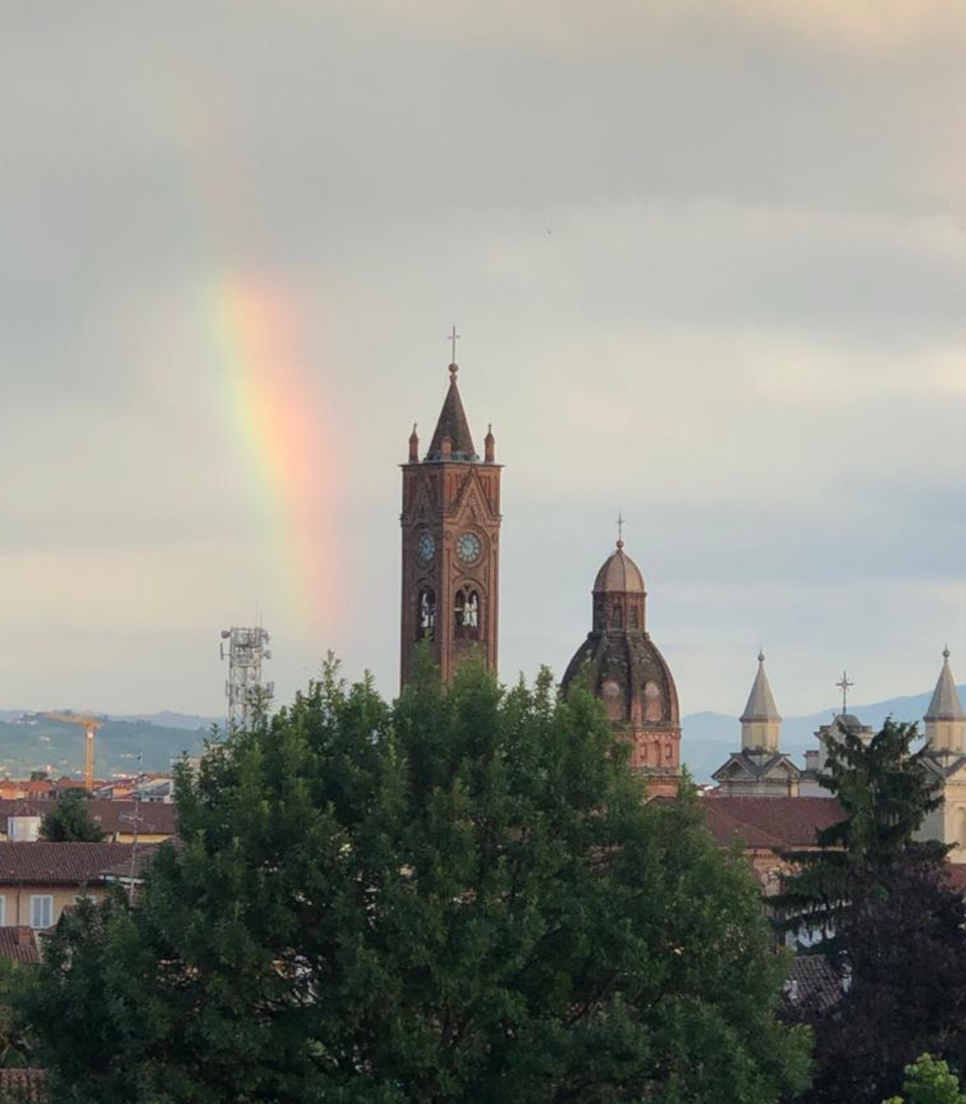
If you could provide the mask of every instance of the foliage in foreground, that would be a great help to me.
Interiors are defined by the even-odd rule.
[[[904,1098],[895,1096],[882,1104],[966,1104],[966,1096],[961,1092],[958,1078],[951,1072],[947,1063],[933,1058],[930,1054],[926,1053],[906,1069],[906,1080],[903,1086]]]
[[[292,707],[211,749],[196,779],[181,772],[178,797],[182,847],[164,846],[133,912],[120,895],[99,906],[81,905],[52,940],[37,990],[26,1004],[52,1081],[53,1103],[232,1104],[617,1104],[767,1104],[802,1084],[807,1034],[778,1024],[775,1013],[784,968],[761,921],[757,890],[742,862],[715,849],[688,794],[676,807],[647,805],[599,704],[582,688],[560,701],[549,675],[507,691],[470,663],[447,692],[427,669],[391,708],[365,683],[346,688],[332,666]]]

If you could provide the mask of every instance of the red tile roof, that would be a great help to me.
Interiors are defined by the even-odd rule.
[[[746,848],[781,850],[815,845],[817,832],[843,819],[844,813],[838,801],[831,798],[809,797],[759,798],[708,795],[700,799],[706,825],[718,843],[725,847],[737,841]]]
[[[24,1104],[38,1104],[48,1099],[46,1072],[40,1069],[0,1069],[0,1092],[5,1100],[20,1102]]]
[[[38,964],[40,959],[34,931],[28,927],[0,927],[0,959],[6,959],[25,964]]]
[[[133,828],[130,818],[134,815],[135,801],[94,800],[88,802],[87,806],[93,821],[109,835],[119,832],[129,834]],[[174,805],[157,802],[141,802],[139,814],[139,834],[173,836],[176,831],[176,811]],[[21,799],[0,799],[0,821],[11,815],[35,815],[46,816],[56,805],[57,801]],[[6,827],[0,823],[0,830]]]
[[[130,859],[131,844],[65,842],[61,843],[9,841],[0,841],[0,885],[32,884],[37,885],[71,885],[82,886],[96,883],[105,869]]]
[[[25,794],[50,794],[54,788],[54,784],[48,780],[41,780],[37,781],[30,781],[18,782],[14,784],[19,791]]]

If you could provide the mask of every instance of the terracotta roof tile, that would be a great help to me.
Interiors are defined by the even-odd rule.
[[[135,801],[114,801],[93,799],[87,805],[93,821],[109,835],[119,832],[129,834],[131,830],[131,818],[134,814]],[[140,818],[139,832],[144,835],[162,835],[173,836],[176,831],[176,810],[174,805],[160,802],[142,802],[138,814]],[[12,815],[37,815],[46,816],[56,805],[56,801],[21,799],[0,799],[0,821]]]
[[[0,841],[0,885],[32,884],[37,885],[87,885],[96,883],[105,869],[130,859],[131,844],[63,842],[64,843]]]
[[[5,1100],[27,1104],[40,1104],[48,1099],[46,1072],[40,1069],[0,1069],[0,1092]]]
[[[6,959],[25,964],[37,964],[40,960],[38,948],[34,931],[28,927],[14,927],[0,927],[0,959]]]
[[[816,833],[842,820],[845,814],[837,800],[830,798],[808,797],[758,798],[708,795],[701,799],[706,825],[719,844],[729,845],[737,839],[746,847],[782,850],[797,847],[809,847],[816,845]]]

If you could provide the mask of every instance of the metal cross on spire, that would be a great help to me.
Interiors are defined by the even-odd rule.
[[[617,548],[623,548],[623,527],[625,523],[621,512],[620,511],[616,522],[618,529],[618,535]]]
[[[847,700],[848,690],[856,684],[848,679],[847,672],[843,670],[842,679],[834,685],[841,690],[843,699],[842,710],[843,715],[847,713]]]
[[[452,347],[451,364],[456,364],[456,342],[460,339],[461,335],[457,334],[455,324],[449,337]]]

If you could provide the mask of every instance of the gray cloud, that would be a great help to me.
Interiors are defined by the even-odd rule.
[[[731,708],[747,689],[748,652],[764,640],[786,663],[787,708],[807,710],[828,699],[826,669],[843,636],[866,663],[868,698],[921,689],[937,639],[963,633],[963,460],[957,447],[966,396],[966,173],[961,62],[966,26],[957,5],[848,2],[752,3],[501,3],[470,10],[433,0],[394,4],[174,0],[160,7],[96,0],[83,6],[23,5],[0,16],[0,105],[6,161],[0,183],[0,556],[3,701],[218,711],[221,675],[210,643],[224,623],[261,609],[275,631],[279,691],[289,694],[331,645],[392,689],[396,666],[398,464],[412,419],[428,433],[443,396],[448,325],[460,324],[463,394],[477,432],[492,419],[507,467],[503,622],[505,671],[565,662],[586,630],[588,590],[620,507],[632,519],[628,537],[651,585],[654,631],[676,666],[686,708]],[[285,296],[296,320],[296,387],[324,442],[326,498],[300,518],[285,517],[285,488],[272,487],[263,443],[242,429],[231,387],[246,351],[219,316],[218,293],[233,282]],[[309,618],[290,598],[295,546],[324,573],[332,600]]]

